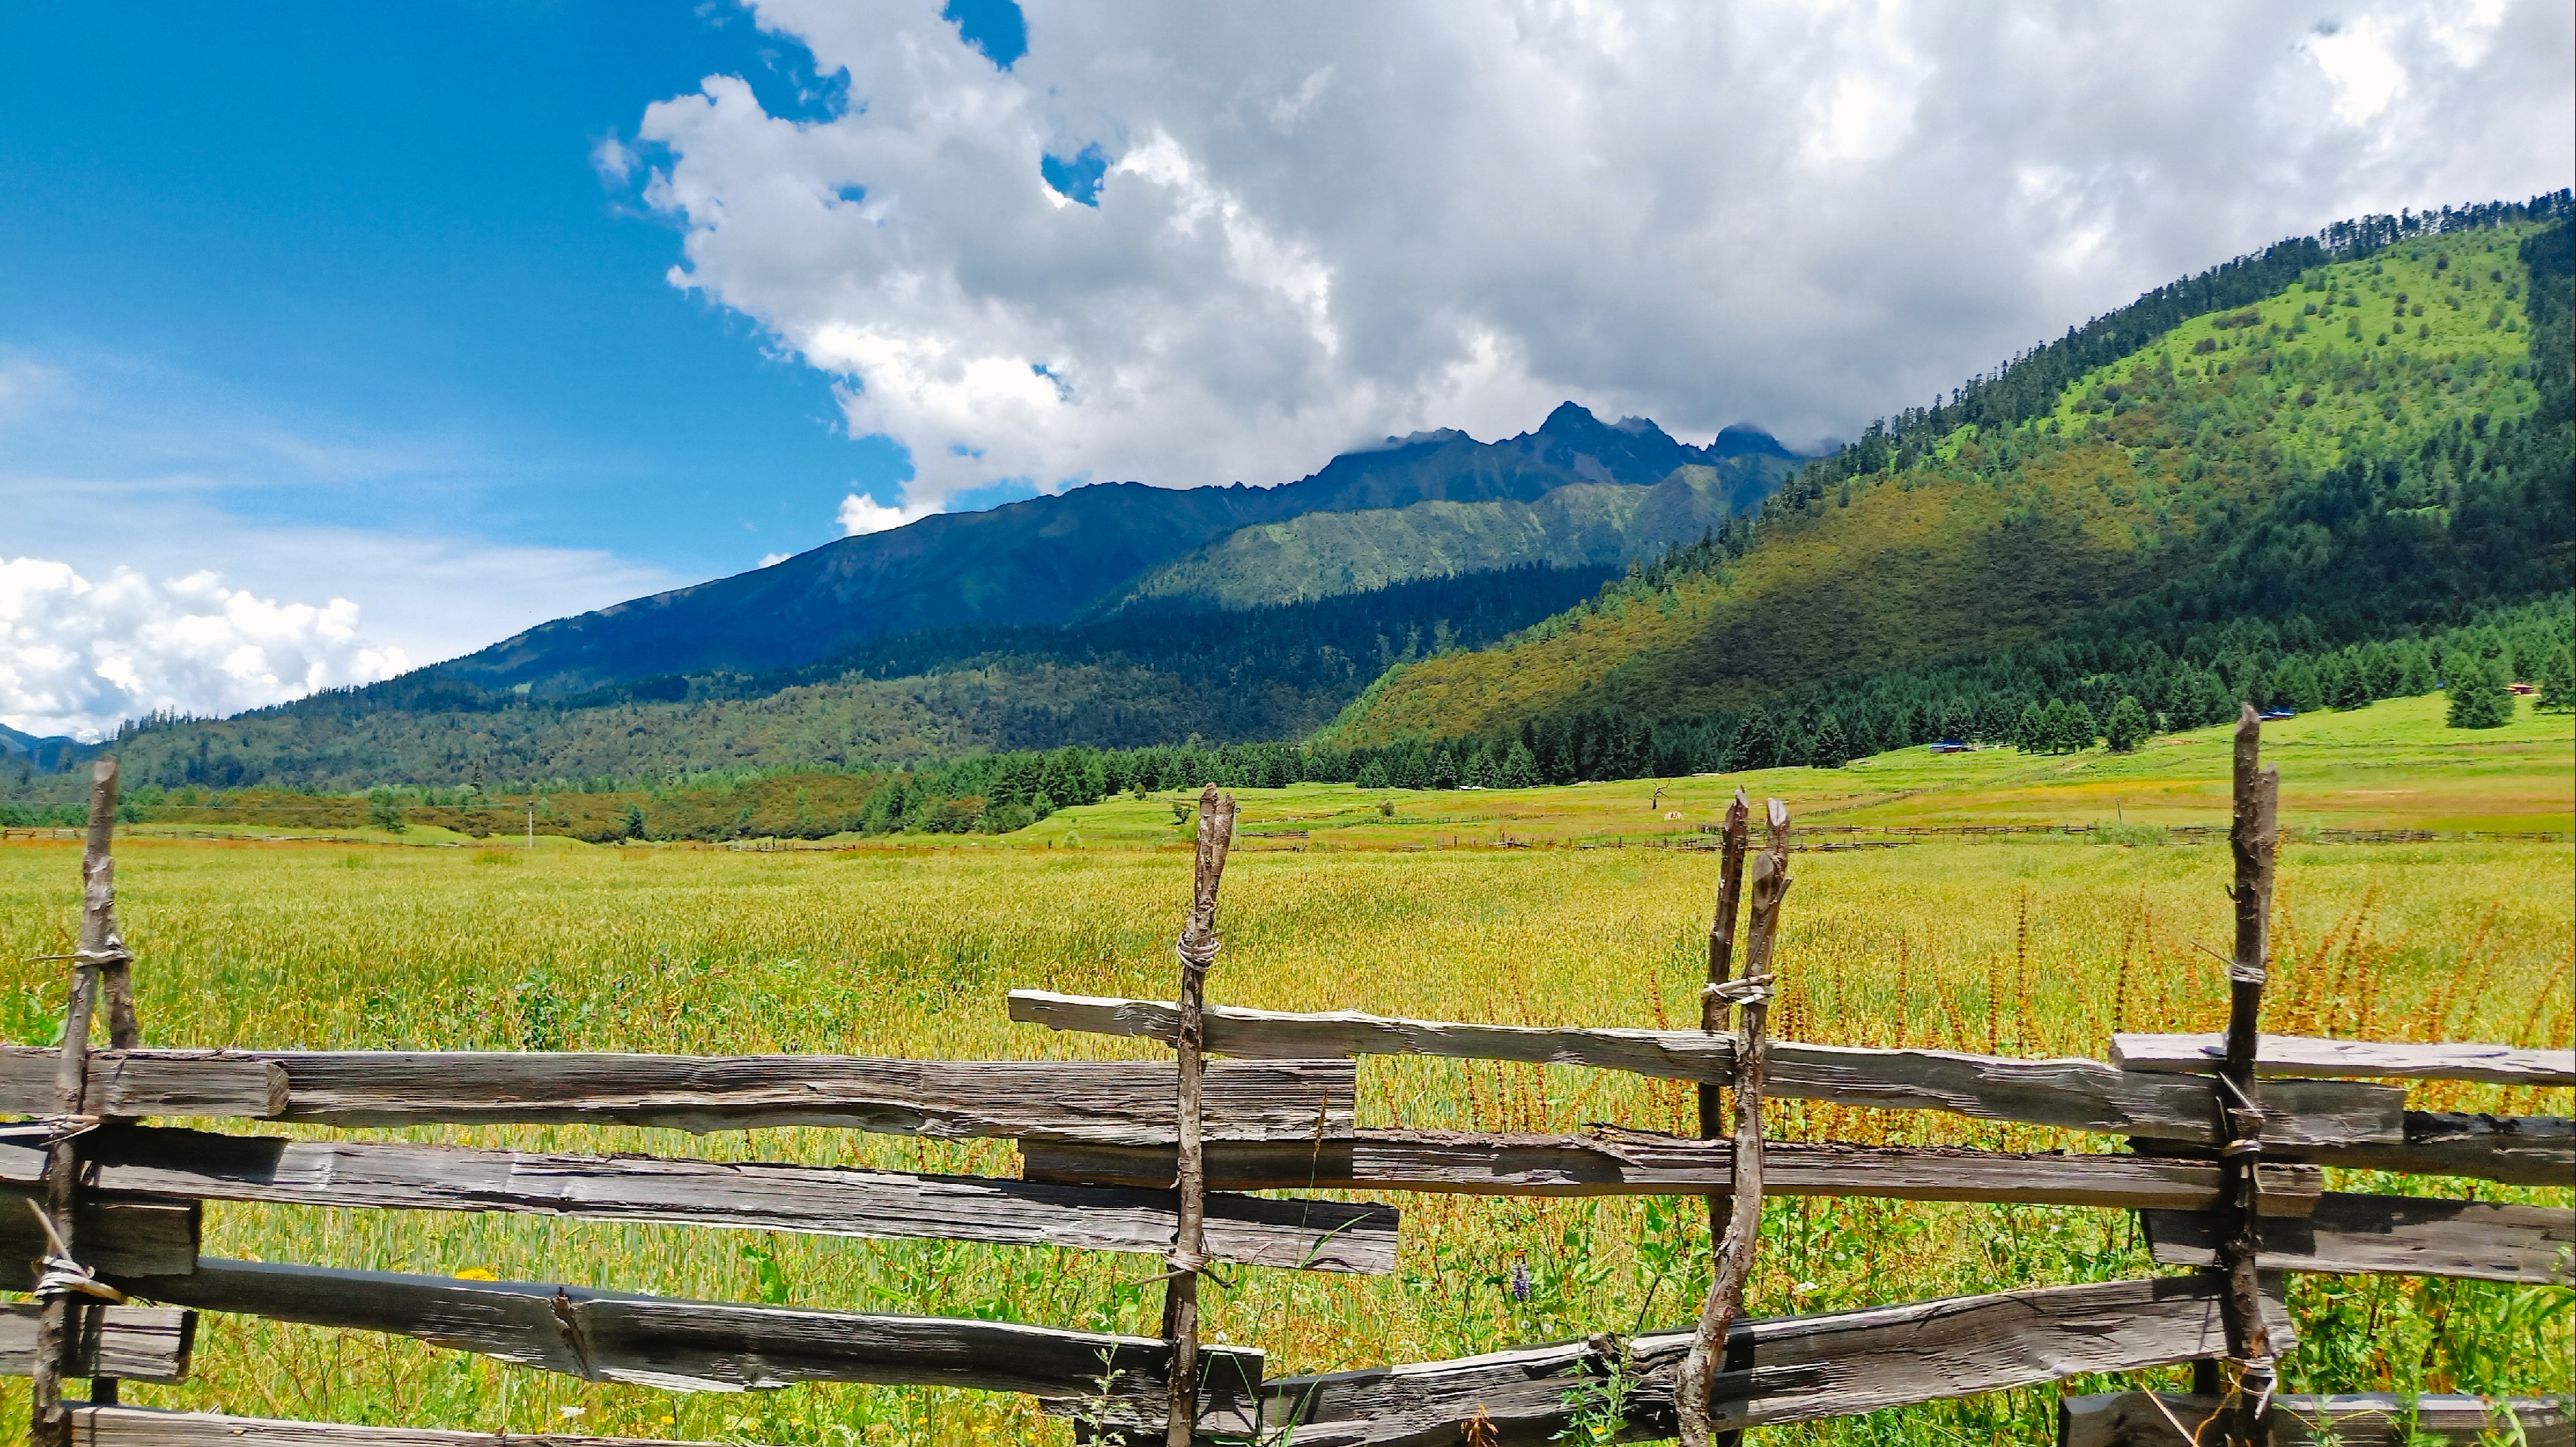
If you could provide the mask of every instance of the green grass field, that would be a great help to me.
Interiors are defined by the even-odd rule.
[[[1007,988],[1168,996],[1190,865],[1165,798],[1071,810],[1005,839],[770,852],[693,847],[442,848],[121,838],[120,894],[151,1044],[834,1053],[960,1058],[1146,1056],[1135,1042],[1052,1034],[1006,1021]],[[1692,1018],[1715,856],[1671,849],[1492,848],[1500,834],[1544,843],[1675,834],[1714,814],[1732,779],[1679,780],[1652,811],[1644,783],[1505,793],[1363,794],[1344,786],[1245,792],[1244,853],[1227,871],[1214,1000],[1537,1023],[1659,1025]],[[2224,849],[2104,846],[2044,835],[1796,857],[1784,928],[1778,1033],[1807,1040],[2100,1057],[2113,1028],[2213,1029],[2224,1016],[2224,976],[2198,947],[2228,939]],[[208,1252],[269,1260],[574,1282],[679,1295],[1152,1331],[1150,1258],[513,1218],[215,1205]],[[2283,850],[2271,1029],[2357,1036],[2566,1044],[2576,1026],[2576,847],[2563,842],[2307,843]],[[1409,1360],[1686,1320],[1703,1285],[1707,1238],[1696,1202],[1392,1197],[1407,1213],[1401,1271],[1385,1279],[1248,1271],[1209,1295],[1214,1335],[1266,1348],[1279,1374]],[[701,1397],[553,1377],[395,1340],[214,1317],[200,1331],[194,1383],[128,1389],[128,1401],[332,1420],[813,1444],[1067,1442],[1021,1398],[850,1386]],[[1753,1310],[1811,1311],[2154,1272],[2129,1216],[2100,1211],[1791,1199],[1770,1204]],[[2576,741],[2563,716],[2473,735],[2442,730],[2427,700],[2276,726],[2286,823],[2567,829]],[[2323,1276],[2295,1286],[2304,1338],[2289,1390],[2576,1391],[2568,1291]],[[2221,820],[2223,746],[2196,733],[2120,758],[1902,754],[1840,771],[1782,770],[1741,780],[1819,822]],[[1370,1059],[1359,1075],[1364,1125],[1567,1130],[1598,1121],[1687,1130],[1687,1088],[1598,1072]],[[533,1128],[416,1131],[417,1139],[1014,1174],[1008,1142],[941,1143],[805,1129],[732,1134]],[[57,954],[73,939],[77,845],[17,839],[0,852],[0,1035],[49,1040],[63,1001]],[[1812,1443],[2028,1442],[2047,1433],[2053,1388],[1772,1432]],[[1779,1137],[2099,1150],[2121,1143],[1935,1116],[1784,1103]],[[2570,1092],[2435,1083],[2409,1091],[2426,1108],[2568,1113]],[[2569,1203],[2571,1192],[2346,1175],[2337,1187]],[[1501,1289],[1517,1264],[1534,1282],[1526,1302]],[[0,1415],[24,1411],[24,1387],[0,1385]]]
[[[1386,847],[1554,843],[1696,837],[1699,824],[1719,820],[1736,787],[1784,799],[1808,823],[1869,826],[2134,823],[2225,827],[2228,815],[2230,728],[2222,726],[2155,738],[2135,753],[2031,756],[2004,747],[1948,756],[1913,747],[1830,769],[1800,767],[1729,775],[1497,791],[1362,790],[1328,783],[1241,792],[1242,831],[1251,847]],[[2283,770],[2283,816],[2302,827],[2565,832],[2576,828],[2576,715],[2538,713],[2522,698],[2513,723],[2491,731],[2443,728],[2444,699],[2436,694],[2268,723],[2266,753]],[[1181,841],[1187,833],[1173,812],[1188,796],[1166,793],[1063,811],[1006,839],[1066,846]]]

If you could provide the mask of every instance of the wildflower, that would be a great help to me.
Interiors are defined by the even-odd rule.
[[[567,1419],[578,1418],[586,1413],[586,1408],[579,1405],[564,1405],[557,1409],[559,1416]]]
[[[1512,1268],[1508,1290],[1512,1299],[1519,1302],[1526,1302],[1531,1298],[1532,1292],[1531,1278],[1524,1262],[1515,1261]]]
[[[454,1279],[472,1281],[491,1282],[499,1279],[493,1271],[480,1267],[468,1267],[454,1273]]]

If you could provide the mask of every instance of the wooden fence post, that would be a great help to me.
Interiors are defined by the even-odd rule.
[[[111,756],[95,762],[82,866],[83,908],[55,1077],[54,1122],[57,1133],[49,1144],[44,1175],[46,1219],[52,1252],[37,1283],[42,1302],[31,1379],[31,1441],[49,1447],[69,1443],[70,1423],[63,1396],[63,1382],[77,1361],[78,1335],[74,1313],[74,1225],[81,1161],[77,1136],[83,1114],[89,1036],[103,981],[112,978],[122,999],[125,1029],[132,1031],[131,989],[126,977],[127,953],[115,926],[112,844],[118,781],[117,763]],[[111,1032],[117,1028],[112,1004]]]
[[[1710,996],[1743,1007],[1743,1028],[1738,1038],[1735,1066],[1736,1128],[1731,1219],[1717,1252],[1712,1282],[1675,1389],[1676,1407],[1683,1447],[1713,1447],[1709,1416],[1711,1387],[1733,1322],[1741,1315],[1744,1290],[1758,1242],[1762,1207],[1762,1107],[1768,1000],[1773,979],[1772,963],[1781,905],[1788,886],[1788,813],[1781,800],[1768,800],[1766,848],[1753,862],[1751,924],[1744,979],[1707,986]]]
[[[1218,891],[1233,831],[1235,802],[1210,782],[1199,799],[1193,903],[1177,945],[1182,966],[1177,1047],[1179,1089],[1177,1147],[1178,1230],[1167,1264],[1170,1273],[1164,1302],[1163,1335],[1172,1343],[1167,1447],[1190,1447],[1197,1421],[1198,1296],[1199,1274],[1205,1264],[1203,1232],[1205,1182],[1201,1097],[1204,1033],[1204,989],[1206,974],[1221,946],[1215,927]]]
[[[1740,786],[1724,818],[1721,870],[1708,942],[1707,984],[1721,985],[1731,979],[1733,954],[1741,903],[1741,886],[1749,833],[1749,800]],[[1720,1085],[1710,1082],[1698,1086],[1700,1135],[1707,1140],[1727,1133]],[[1714,992],[1702,991],[1702,1029],[1713,1034],[1726,1029],[1728,1004]],[[1718,1233],[1726,1209],[1724,1196],[1707,1197],[1712,1238]]]
[[[2268,967],[2268,929],[2277,841],[2278,771],[2260,767],[2260,719],[2253,706],[2244,704],[2234,737],[2231,844],[2234,866],[2235,946],[2229,966],[2230,1006],[2223,1065],[2217,1075],[2221,1153],[2219,1264],[2228,1279],[2223,1305],[2229,1353],[2240,1370],[2222,1425],[2225,1441],[2245,1447],[2270,1441],[2269,1414],[2277,1377],[2256,1269],[2259,1246],[2259,1171],[2263,1126],[2256,1075],[2262,995]]]

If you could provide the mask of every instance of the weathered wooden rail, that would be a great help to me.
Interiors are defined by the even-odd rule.
[[[1719,1031],[1520,1026],[1246,1009],[1203,1001],[1226,838],[1221,801],[1206,798],[1181,1003],[1012,991],[1014,1020],[1179,1046],[1180,1062],[930,1061],[847,1057],[139,1049],[107,882],[113,765],[94,790],[86,923],[73,996],[111,1020],[107,1049],[0,1047],[0,1111],[34,1118],[0,1131],[0,1290],[38,1291],[41,1303],[0,1308],[0,1372],[35,1375],[38,1441],[148,1447],[262,1443],[291,1447],[502,1447],[496,1436],[138,1410],[117,1404],[118,1382],[184,1380],[200,1311],[397,1335],[578,1378],[694,1390],[773,1389],[811,1381],[947,1386],[1033,1395],[1090,1441],[1285,1441],[1331,1447],[1546,1441],[1615,1400],[1628,1439],[1792,1423],[2107,1372],[2235,1359],[2247,1396],[2200,1370],[2196,1392],[2066,1399],[2059,1426],[2065,1447],[2402,1441],[2399,1423],[2460,1441],[2505,1418],[2532,1443],[2574,1444],[2559,1406],[2282,1398],[2267,1413],[2251,1389],[2295,1343],[2278,1273],[2403,1273],[2558,1286],[2576,1285],[2576,1210],[2326,1191],[2327,1166],[2576,1187],[2576,1120],[2411,1112],[2399,1080],[2576,1085],[2576,1051],[2257,1037],[2270,816],[2240,808],[2236,1006],[2229,1036],[2120,1034],[2108,1062],[1825,1046]],[[1248,1191],[1688,1196],[1807,1195],[2137,1210],[2154,1260],[2191,1273],[1748,1321],[1713,1300],[1698,1327],[1317,1376],[1268,1377],[1260,1351],[1199,1340],[1195,1284],[1206,1263],[1331,1272],[1392,1271],[1401,1216],[1385,1203],[1249,1196]],[[1172,1283],[1162,1336],[1123,1336],[1022,1324],[667,1299],[559,1283],[475,1281],[202,1257],[202,1202],[519,1214],[1157,1254]],[[1356,1060],[1405,1054],[1611,1070],[1702,1087],[1703,1139],[1609,1128],[1552,1136],[1357,1128]],[[791,1126],[1017,1142],[1022,1173],[1004,1178],[149,1127],[144,1119],[268,1121],[351,1130],[428,1125],[644,1125],[705,1133]],[[2126,1137],[2134,1153],[2002,1152],[1728,1139],[1717,1097],[1759,1064],[1762,1094]],[[1730,980],[1733,918],[1712,927],[1710,989],[1760,1015],[1790,843],[1776,806],[1745,980]],[[90,1403],[60,1396],[69,1377],[93,1379]],[[1725,903],[1746,851],[1729,837]],[[2239,805],[2249,796],[2248,734],[2240,738]]]

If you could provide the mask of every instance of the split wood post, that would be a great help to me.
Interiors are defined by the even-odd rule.
[[[1781,907],[1788,885],[1788,813],[1781,800],[1767,801],[1766,848],[1753,862],[1750,930],[1744,979],[1707,987],[1712,998],[1743,1006],[1743,1022],[1737,1045],[1735,1091],[1737,1112],[1731,1218],[1717,1254],[1713,1279],[1676,1388],[1676,1406],[1683,1447],[1712,1447],[1709,1396],[1731,1325],[1741,1315],[1743,1295],[1758,1241],[1762,1206],[1762,1114],[1767,1008],[1773,977],[1773,956]]]
[[[1177,1151],[1178,1230],[1167,1263],[1169,1274],[1163,1312],[1163,1335],[1172,1343],[1167,1447],[1188,1447],[1194,1437],[1198,1400],[1199,1273],[1206,1263],[1203,1234],[1205,1181],[1201,1101],[1204,1031],[1204,987],[1207,972],[1221,946],[1214,926],[1219,887],[1233,831],[1236,803],[1212,783],[1205,786],[1199,799],[1193,903],[1176,947],[1182,963],[1177,1049],[1179,1085]]]
[[[2254,707],[2244,704],[2234,737],[2231,845],[2234,867],[2235,947],[2229,966],[2230,1010],[2223,1063],[2217,1077],[2221,1154],[2219,1265],[2228,1278],[2222,1306],[2229,1352],[2240,1372],[2221,1427],[2230,1447],[2269,1442],[2269,1413],[2277,1376],[2256,1268],[2259,1245],[2259,1165],[2263,1127],[2256,1074],[2262,994],[2267,975],[2268,934],[2277,841],[2278,771],[2260,767],[2260,720]]]
[[[129,958],[115,926],[112,843],[118,780],[117,761],[106,757],[95,762],[82,871],[83,906],[56,1075],[53,1125],[58,1133],[49,1145],[45,1170],[45,1214],[54,1246],[37,1283],[42,1302],[31,1379],[31,1443],[68,1445],[71,1423],[63,1400],[63,1382],[76,1363],[78,1339],[73,1309],[76,1290],[67,1280],[80,1274],[74,1260],[74,1222],[81,1160],[77,1136],[83,1119],[88,1041],[101,988],[112,970],[125,999],[125,1028],[132,1030],[130,984],[124,977]],[[93,1386],[114,1400],[114,1388]],[[111,1032],[117,1027],[111,1006]]]

